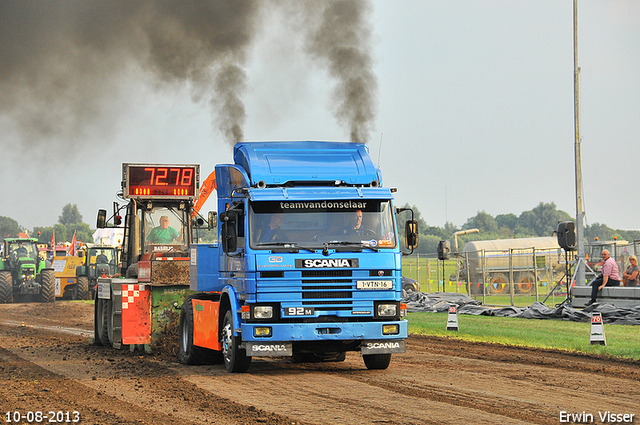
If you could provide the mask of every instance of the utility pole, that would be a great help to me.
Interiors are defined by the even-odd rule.
[[[579,77],[580,69],[578,65],[578,21],[577,17],[578,5],[578,0],[574,0],[573,20],[574,28],[574,108],[575,140],[574,148],[575,152],[575,175],[576,197],[576,222],[577,264],[575,274],[576,283],[581,285],[585,283],[585,269],[584,216],[582,186],[581,157],[581,148],[579,103]]]

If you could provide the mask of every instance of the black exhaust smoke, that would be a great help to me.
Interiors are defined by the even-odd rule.
[[[0,2],[0,117],[18,130],[23,148],[53,141],[78,147],[113,119],[107,118],[119,100],[118,93],[129,83],[131,72],[143,72],[151,77],[157,86],[189,85],[194,99],[208,98],[212,108],[212,122],[231,145],[243,139],[243,127],[247,117],[242,99],[247,87],[246,63],[248,50],[261,23],[260,7],[278,7],[308,22],[304,33],[307,52],[327,69],[336,82],[333,94],[335,117],[345,126],[353,141],[366,141],[374,116],[377,82],[372,70],[369,17],[372,5],[365,0],[319,1],[299,1],[197,0],[109,0],[7,0]]]

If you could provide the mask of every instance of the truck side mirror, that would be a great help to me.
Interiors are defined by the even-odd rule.
[[[208,229],[210,230],[217,227],[218,221],[218,219],[217,212],[213,211],[209,211],[208,214]]]
[[[416,220],[407,220],[405,227],[405,240],[407,249],[413,250],[418,247],[418,224]]]
[[[236,215],[235,211],[226,211],[220,214],[220,218],[222,222],[221,231],[221,240],[223,252],[228,253],[237,251]]]
[[[98,210],[97,221],[97,228],[102,229],[106,227],[106,217],[107,211],[103,209],[99,209],[101,210]]]
[[[235,252],[237,249],[237,237],[236,233],[235,222],[224,222],[222,225],[222,248],[225,253]]]

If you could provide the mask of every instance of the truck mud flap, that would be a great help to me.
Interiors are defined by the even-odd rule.
[[[292,343],[290,342],[276,342],[264,343],[248,342],[245,344],[246,348],[246,352],[247,356],[254,357],[269,356],[273,357],[286,356],[293,356]]]
[[[361,354],[365,355],[374,354],[401,353],[406,353],[406,345],[405,340],[372,340],[370,341],[363,341],[361,345]]]

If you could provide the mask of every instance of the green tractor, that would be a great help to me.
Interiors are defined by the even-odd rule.
[[[34,238],[6,238],[2,247],[2,255],[0,259],[0,303],[13,303],[14,299],[22,301],[33,300],[40,302],[53,302],[55,298],[55,275],[54,270],[45,266],[45,261],[40,258],[37,244],[38,240]]]
[[[95,299],[95,291],[97,284],[97,279],[104,276],[109,277],[115,275],[118,270],[119,256],[119,248],[107,245],[98,245],[88,244],[86,248],[84,264],[76,268],[76,272],[78,293],[78,299]]]

